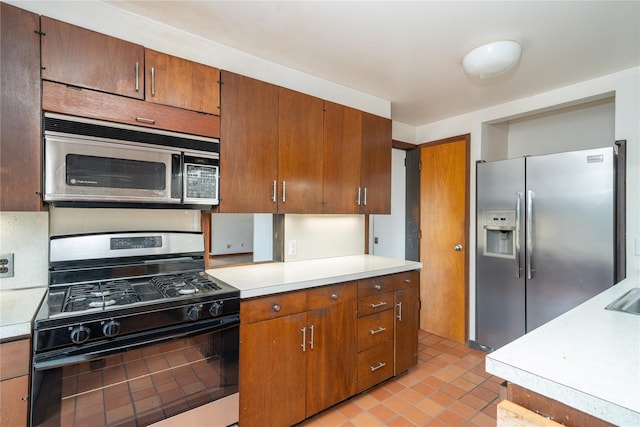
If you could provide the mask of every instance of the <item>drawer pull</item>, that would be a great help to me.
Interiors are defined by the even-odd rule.
[[[406,278],[408,279],[405,279],[405,283],[410,284],[411,283],[411,279],[410,278]]]
[[[155,120],[153,119],[146,118],[142,117],[136,117],[136,121],[144,123],[153,124],[155,124]]]
[[[274,312],[279,312],[281,310],[281,306],[278,304],[273,304],[272,308]]]
[[[371,372],[373,372],[386,366],[387,365],[383,362],[379,362],[379,364],[375,366],[370,366]]]
[[[387,303],[386,301],[382,301],[378,303],[373,303],[371,304],[371,308],[376,308],[381,307],[387,305]]]
[[[370,330],[370,334],[373,335],[375,335],[379,333],[383,332],[387,329],[383,327],[380,327],[376,330]]]
[[[379,291],[382,289],[382,285],[381,284],[377,284],[373,286],[375,287],[374,288]]]
[[[331,295],[331,299],[335,301],[338,300],[339,296],[337,293],[335,293]]]

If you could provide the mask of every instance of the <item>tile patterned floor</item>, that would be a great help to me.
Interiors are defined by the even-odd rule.
[[[299,425],[306,427],[387,427],[437,426],[494,427],[496,423],[496,406],[499,401],[501,379],[486,373],[484,369],[485,352],[471,349],[461,344],[420,330],[419,337],[419,363],[407,372],[369,391],[325,411]]]

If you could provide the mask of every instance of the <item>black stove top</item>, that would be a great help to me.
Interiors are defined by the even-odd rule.
[[[116,336],[156,330],[190,322],[196,323],[239,313],[239,290],[215,279],[204,272],[204,246],[202,233],[164,232],[136,232],[77,235],[52,238],[50,242],[50,282],[48,294],[34,322],[34,347],[36,351],[68,346],[75,346],[98,340],[110,339]]]

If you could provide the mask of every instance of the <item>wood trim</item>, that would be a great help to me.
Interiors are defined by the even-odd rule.
[[[450,137],[443,139],[425,142],[416,145],[416,148],[420,148],[424,146],[429,146],[443,144],[451,142],[458,141],[462,139],[465,139],[469,144],[470,140],[470,134],[462,134],[456,136]]]
[[[396,140],[392,140],[392,148],[400,149],[405,150],[412,150],[420,147],[419,146],[419,145]]]
[[[507,400],[566,426],[571,427],[611,427],[614,425],[605,421],[580,411],[565,404],[534,392],[518,385],[511,383],[507,383]]]

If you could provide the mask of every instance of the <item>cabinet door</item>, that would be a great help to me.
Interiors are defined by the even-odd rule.
[[[362,151],[361,184],[363,191],[363,200],[362,213],[369,214],[391,214],[391,159],[392,151],[391,120],[363,112],[362,117]]]
[[[219,69],[187,60],[149,49],[145,49],[145,97],[147,101],[216,115],[220,115],[220,73]]]
[[[362,111],[330,102],[324,101],[324,119],[323,192],[323,212],[329,214],[358,214],[360,209],[358,202],[358,190],[360,186],[360,169],[362,121]]]
[[[54,81],[140,99],[144,98],[144,48],[139,45],[75,26],[43,16],[41,20],[42,42],[42,79]]]
[[[5,426],[27,426],[27,421],[29,408],[28,406],[29,396],[28,383],[29,376],[25,375],[8,380],[0,381],[0,425]]]
[[[302,350],[303,336],[302,330],[306,325],[306,312],[241,326],[240,335],[240,358],[239,381],[240,407],[239,424],[243,426],[254,426],[267,425],[275,427],[287,427],[305,419],[306,352]]]
[[[411,288],[395,291],[395,328],[396,332],[395,351],[395,375],[405,371],[418,363],[418,338],[419,316],[419,290],[417,285]]]
[[[327,305],[323,307],[310,310],[308,316],[307,376],[306,397],[306,416],[309,417],[355,394],[356,390],[357,367],[356,332],[356,289],[355,282],[347,284],[320,288],[309,292],[309,303],[311,309],[314,302],[321,299],[313,295],[319,292],[325,294]]]
[[[0,3],[0,73],[1,79],[0,96],[0,151],[0,211],[40,211],[42,206],[41,193],[41,124],[40,101],[40,38],[37,33],[39,29],[38,15],[26,11],[4,3]]]
[[[220,181],[220,212],[259,213],[274,213],[278,210],[275,193],[278,170],[278,87],[273,85],[236,74],[222,71],[221,100],[222,104],[220,157],[222,166]]]
[[[279,184],[279,194],[278,209],[280,213],[322,213],[323,133],[323,101],[318,98],[283,88],[279,88],[279,160],[278,164]]]

